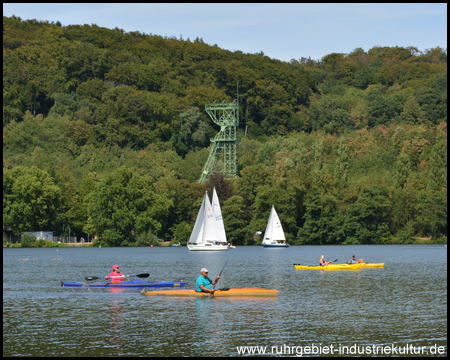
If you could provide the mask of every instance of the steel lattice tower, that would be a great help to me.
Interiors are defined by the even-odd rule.
[[[221,104],[217,100],[212,104],[205,105],[205,109],[213,121],[221,127],[220,131],[211,141],[213,145],[199,181],[199,183],[204,183],[210,175],[216,172],[220,172],[224,173],[226,178],[238,177],[238,143],[237,128],[239,124],[239,109],[237,100],[227,104],[224,100]],[[222,169],[217,168],[222,164]]]

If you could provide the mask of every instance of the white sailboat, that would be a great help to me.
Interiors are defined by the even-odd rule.
[[[219,237],[222,244],[227,244],[227,241],[225,229],[222,215],[219,201],[217,193],[214,187],[213,193],[212,206],[216,221],[217,228]],[[231,249],[235,249],[237,247],[230,244],[228,244],[230,250]]]
[[[214,188],[213,199],[213,205],[211,205],[207,192],[205,195],[192,232],[187,246],[190,251],[223,251],[229,249],[229,245],[227,242],[222,216],[217,194]]]
[[[272,207],[268,222],[262,243],[263,247],[288,247],[289,245],[287,244],[282,226],[278,216],[275,210],[274,205]]]
[[[217,193],[214,187],[213,194],[212,203],[212,207],[214,215],[216,222],[216,229],[218,233],[219,237],[219,241],[226,244],[227,242],[226,234],[220,205]]]

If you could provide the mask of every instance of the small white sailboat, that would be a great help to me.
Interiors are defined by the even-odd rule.
[[[288,247],[289,245],[287,244],[282,226],[278,216],[275,210],[274,205],[272,207],[268,222],[262,243],[263,247]]]
[[[187,246],[190,251],[223,251],[229,249],[229,244],[227,243],[225,230],[218,198],[214,188],[213,197],[213,204],[211,205],[207,192],[205,195],[192,232]]]
[[[219,236],[219,240],[222,244],[226,244],[227,242],[226,234],[220,205],[217,193],[215,189],[215,187],[213,190],[212,207],[216,223],[215,227]]]

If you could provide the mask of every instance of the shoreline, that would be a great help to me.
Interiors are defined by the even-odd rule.
[[[94,243],[92,242],[87,242],[83,243],[63,243],[66,244],[70,247],[92,247],[90,246]],[[166,247],[170,246],[170,241],[166,241],[168,242],[161,242],[160,241],[159,246]],[[148,247],[150,247],[149,245]]]

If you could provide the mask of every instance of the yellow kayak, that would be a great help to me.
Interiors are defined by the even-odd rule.
[[[354,264],[350,265],[346,264],[330,264],[326,266],[314,266],[308,265],[294,264],[296,270],[326,270],[330,271],[341,270],[359,270],[360,265],[362,264]]]
[[[357,264],[350,264],[352,265],[346,264],[331,264],[328,266],[347,266],[360,265],[359,268],[367,268],[384,267],[384,263],[361,263]]]
[[[380,267],[384,267],[384,263],[360,263],[360,268],[371,268]]]
[[[362,266],[360,267],[369,268],[380,267],[384,267],[384,263],[362,263]]]
[[[162,290],[148,291],[144,288],[141,292],[142,295],[157,296],[170,296],[193,297],[259,297],[278,297],[278,290],[261,288],[223,288],[215,291],[213,295],[209,293],[197,292],[194,290],[177,289],[175,290]]]

